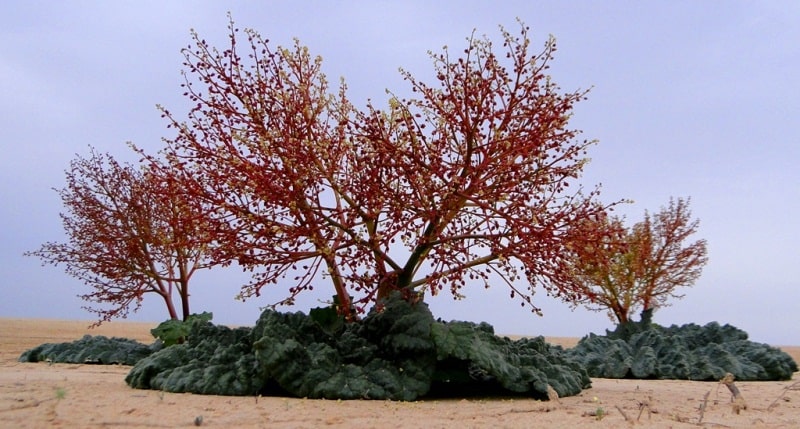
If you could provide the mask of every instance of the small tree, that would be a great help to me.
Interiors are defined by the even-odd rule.
[[[572,276],[569,287],[579,291],[575,304],[582,304],[593,310],[607,310],[611,318],[622,324],[628,322],[634,311],[648,311],[669,305],[668,299],[680,299],[683,295],[677,293],[678,287],[691,287],[700,275],[703,267],[707,262],[707,248],[705,240],[698,240],[691,243],[685,243],[697,230],[700,221],[691,219],[689,199],[671,199],[668,205],[652,216],[646,211],[643,220],[627,230],[619,218],[607,218],[594,224],[594,229],[619,232],[606,234],[603,243],[582,247],[572,260]]]
[[[488,285],[493,273],[537,312],[531,301],[534,285],[541,284],[550,292],[575,300],[573,292],[560,288],[567,273],[566,250],[575,242],[588,240],[582,219],[604,216],[606,208],[595,201],[596,189],[587,194],[569,187],[582,171],[591,141],[575,139],[580,132],[566,128],[574,103],[585,98],[585,91],[562,93],[546,74],[556,43],[550,38],[541,52],[531,53],[527,27],[522,26],[518,37],[503,31],[502,52],[496,53],[490,40],[471,37],[460,58],[452,58],[448,50],[432,55],[437,83],[431,87],[402,71],[417,99],[391,97],[386,111],[369,104],[362,112],[348,100],[344,83],[331,94],[319,59],[298,43],[291,48],[273,48],[253,30],[245,30],[247,42],[243,48],[231,21],[228,46],[221,52],[193,33],[194,45],[185,50],[185,94],[193,104],[187,122],[179,121],[169,110],[162,111],[178,134],[167,141],[165,154],[171,165],[165,172],[179,178],[189,192],[214,208],[220,250],[217,263],[238,263],[255,273],[252,282],[243,288],[242,298],[259,295],[262,286],[290,281],[288,303],[322,277],[331,281],[341,310],[348,315],[395,289],[413,296],[449,289],[456,299],[469,279]],[[527,279],[528,289],[518,286]]]
[[[48,242],[36,251],[25,254],[41,258],[45,264],[65,264],[67,273],[94,288],[91,293],[79,295],[83,300],[113,306],[109,308],[84,307],[100,316],[98,324],[116,317],[126,317],[132,304],[136,312],[140,307],[145,293],[155,293],[163,299],[171,319],[189,317],[189,281],[196,270],[209,267],[210,241],[206,211],[197,201],[189,199],[173,179],[157,176],[147,168],[139,169],[119,163],[108,154],[100,155],[92,148],[90,158],[76,157],[66,174],[67,187],[57,190],[66,209],[61,218],[68,239],[66,243]],[[176,294],[179,300],[180,314],[173,301]]]

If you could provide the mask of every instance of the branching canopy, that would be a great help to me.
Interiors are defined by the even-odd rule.
[[[385,110],[369,104],[361,111],[347,98],[344,81],[334,90],[321,70],[322,61],[297,42],[291,48],[274,48],[254,30],[243,30],[245,42],[231,21],[228,47],[218,51],[194,33],[194,44],[185,50],[185,96],[193,103],[186,122],[167,110],[162,111],[176,132],[163,152],[171,164],[163,170],[182,182],[193,195],[214,208],[215,234],[221,245],[215,261],[225,264],[238,263],[255,273],[252,282],[243,288],[242,297],[257,295],[266,284],[289,283],[288,303],[323,277],[331,281],[344,311],[359,309],[394,290],[435,294],[447,287],[456,298],[470,279],[488,284],[491,276],[499,278],[536,310],[530,300],[535,283],[556,294],[575,300],[574,292],[560,288],[567,273],[566,250],[572,243],[596,239],[596,233],[582,230],[583,218],[604,218],[607,207],[596,202],[597,188],[585,194],[574,184],[587,160],[585,151],[595,142],[577,139],[578,131],[566,127],[574,104],[585,98],[586,91],[562,92],[546,73],[557,45],[551,37],[540,52],[532,52],[525,25],[516,36],[504,30],[499,50],[486,38],[471,37],[461,55],[453,57],[446,47],[441,54],[431,54],[437,78],[434,84],[423,83],[404,70],[403,74],[415,98],[391,97]]]

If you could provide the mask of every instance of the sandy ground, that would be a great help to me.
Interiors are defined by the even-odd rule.
[[[115,322],[87,331],[88,322],[0,318],[0,428],[66,428],[193,427],[201,417],[201,427],[238,428],[359,428],[382,427],[405,428],[566,428],[613,428],[633,426],[663,428],[697,427],[774,428],[800,428],[800,372],[788,382],[736,382],[748,406],[738,414],[733,412],[730,393],[725,386],[712,382],[619,380],[593,379],[593,387],[574,397],[562,398],[557,402],[497,398],[434,400],[411,402],[374,401],[334,401],[287,398],[206,396],[131,389],[123,381],[130,367],[33,363],[20,363],[16,361],[22,352],[43,343],[73,341],[87,334],[126,337],[149,343],[153,340],[148,331],[154,324]],[[552,337],[551,342],[568,346],[575,343],[575,339]],[[781,347],[799,361],[800,347]],[[705,412],[699,411],[707,394]]]

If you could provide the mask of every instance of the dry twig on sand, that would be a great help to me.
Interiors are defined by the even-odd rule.
[[[708,398],[711,392],[711,390],[710,390],[703,396],[703,401],[699,408],[699,413],[698,424],[702,424],[702,423],[704,416],[705,411],[707,406]]]
[[[624,418],[626,422],[634,423],[633,422],[633,420],[629,418],[629,417],[623,410],[619,405],[615,405],[615,407],[620,413]]]
[[[651,417],[651,413],[653,412],[650,406],[650,402],[652,401],[652,397],[648,396],[647,400],[639,401],[638,400],[639,413],[637,417],[637,421],[639,421],[641,417],[643,411],[645,410],[647,411],[648,421]]]
[[[734,383],[734,377],[732,373],[727,373],[720,381],[720,383],[724,384],[730,391],[733,396],[732,399],[732,409],[735,414],[739,414],[741,410],[747,409],[747,404],[738,388]]]
[[[56,400],[56,398],[49,398],[51,399],[39,400],[35,400],[34,401],[12,406],[10,408],[0,409],[0,412],[14,411],[29,408],[37,407],[43,403],[49,401]]]
[[[800,381],[798,381],[784,388],[780,395],[767,407],[767,411],[771,411],[773,407],[775,407],[779,400],[783,398],[786,393],[790,390],[796,390],[800,389]]]
[[[549,401],[553,401],[558,404],[560,405],[560,401],[559,396],[557,392],[552,386],[548,384],[547,387],[547,393],[548,399]]]

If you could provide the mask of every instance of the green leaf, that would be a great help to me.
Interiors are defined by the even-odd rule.
[[[312,308],[309,312],[309,317],[325,332],[331,335],[341,332],[344,327],[345,323],[344,317],[338,312],[336,301],[334,301],[334,305],[326,307]]]
[[[173,319],[168,320],[160,324],[149,332],[156,338],[161,340],[167,347],[186,341],[191,330],[193,324],[208,324],[212,319],[214,315],[210,312],[205,312],[198,314],[192,314],[184,321]]]

